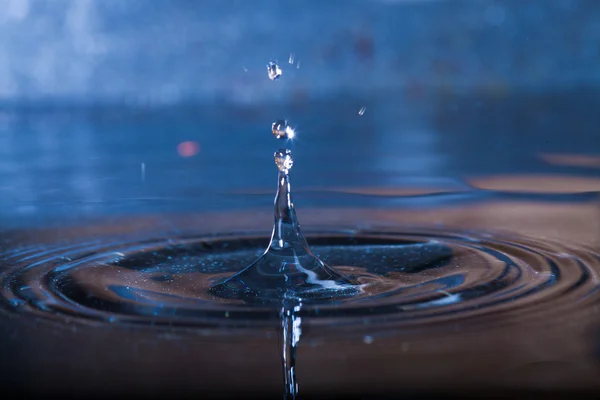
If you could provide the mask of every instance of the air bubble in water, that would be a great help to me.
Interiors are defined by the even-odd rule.
[[[282,71],[278,64],[272,61],[267,64],[268,75],[271,80],[275,80],[279,78],[282,74]]]
[[[278,139],[284,138],[291,139],[295,138],[295,130],[290,126],[286,120],[278,120],[272,123],[272,134]]]

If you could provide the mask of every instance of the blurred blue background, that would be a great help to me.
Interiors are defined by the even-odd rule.
[[[327,1],[207,0],[0,0],[0,225],[10,226],[71,218],[254,206],[269,207],[276,182],[272,154],[278,147],[291,146],[296,158],[293,181],[304,204],[310,204],[325,189],[346,188],[359,193],[411,190],[455,192],[474,188],[469,179],[480,176],[563,175],[593,179],[599,176],[600,134],[600,2],[593,0],[482,1],[440,0],[335,0]],[[269,132],[272,121],[286,117],[298,130],[294,143],[277,142]],[[268,80],[265,65],[275,59],[283,67],[283,76],[275,82]],[[327,200],[332,204],[364,201],[359,197]]]
[[[494,86],[498,91],[514,85],[529,89],[551,86],[561,87],[579,84],[599,84],[600,4],[594,0],[482,1],[382,0],[282,0],[222,0],[218,1],[170,0],[2,0],[3,13],[0,17],[0,95],[4,101],[33,101],[122,102],[168,104],[189,101],[224,99],[244,103],[292,97],[300,90],[309,95],[325,96],[341,92],[387,92],[414,87],[443,86],[447,89],[468,90],[475,86]],[[301,70],[275,85],[265,79],[264,66],[271,57],[285,63],[293,52]]]
[[[186,101],[225,99],[241,103],[269,100],[278,97],[289,98],[301,90],[303,94],[323,96],[341,92],[393,92],[411,87],[443,86],[448,89],[467,90],[475,86],[492,86],[498,90],[515,85],[528,89],[599,83],[600,5],[596,0],[478,1],[444,0],[307,0],[303,1],[237,0],[206,1],[180,0],[2,0],[3,11],[0,17],[0,95],[4,101],[34,101],[121,102],[171,104]],[[293,52],[302,69],[276,86],[265,79],[264,66],[271,57],[286,62]]]

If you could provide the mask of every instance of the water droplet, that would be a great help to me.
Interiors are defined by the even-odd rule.
[[[358,112],[358,115],[362,115],[360,116],[364,115],[365,111],[366,111],[366,107],[362,107]]]
[[[282,71],[278,64],[272,61],[267,64],[268,75],[271,80],[275,80],[279,78],[282,74]]]
[[[279,171],[288,174],[289,170],[293,167],[293,159],[291,151],[288,149],[280,149],[274,153],[274,159]]]
[[[295,137],[295,130],[290,126],[286,120],[278,120],[272,123],[272,132],[275,137],[279,139],[283,138],[292,139]]]
[[[365,344],[369,344],[373,343],[374,340],[372,336],[367,336],[369,335],[365,336],[364,335],[363,341]]]
[[[295,54],[291,53],[290,54],[288,61],[289,64],[293,65],[294,61],[294,55]]]

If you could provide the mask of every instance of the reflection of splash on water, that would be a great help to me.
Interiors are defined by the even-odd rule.
[[[298,314],[301,309],[302,305],[301,301],[294,299],[285,299],[280,313],[282,329],[282,352],[285,394],[284,398],[288,400],[296,399],[299,391],[299,386],[296,377],[296,370],[295,370],[297,347],[302,332],[301,327],[302,318]]]

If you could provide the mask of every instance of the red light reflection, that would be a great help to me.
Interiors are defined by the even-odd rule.
[[[178,144],[177,149],[178,154],[182,157],[190,157],[194,156],[199,153],[200,149],[200,147],[198,143],[193,141],[185,141]]]

